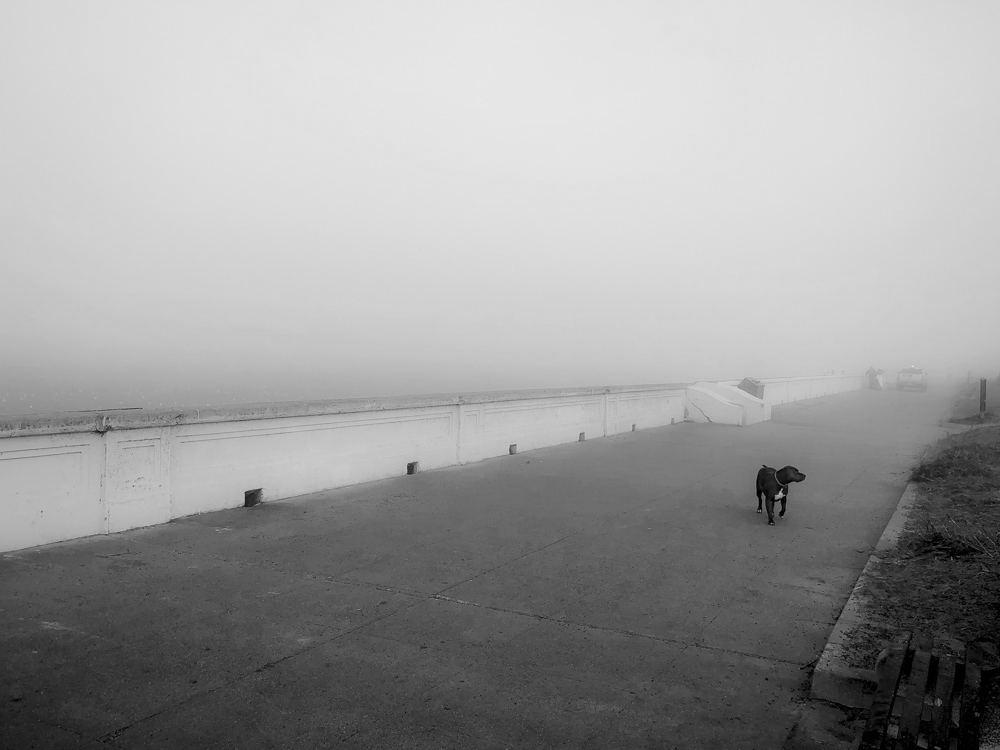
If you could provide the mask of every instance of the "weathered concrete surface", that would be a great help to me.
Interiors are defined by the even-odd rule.
[[[911,459],[940,434],[947,393],[921,394],[861,391],[775,407],[772,421],[747,428],[686,424],[530,452],[276,503],[191,517],[162,526],[27,550],[0,556],[0,747],[347,748],[659,747],[774,748],[786,743],[808,691],[810,670],[902,491]],[[809,478],[792,489],[787,517],[771,528],[755,513],[754,476],[761,463],[798,466]]]

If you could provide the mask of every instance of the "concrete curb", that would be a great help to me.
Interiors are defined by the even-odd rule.
[[[863,612],[860,594],[867,585],[876,565],[881,561],[881,555],[895,546],[900,536],[918,493],[917,485],[911,482],[905,488],[895,512],[890,519],[840,615],[813,673],[811,691],[811,698],[856,708],[868,708],[877,682],[874,666],[869,670],[848,666],[847,653],[847,636],[857,625],[874,623],[873,617]]]

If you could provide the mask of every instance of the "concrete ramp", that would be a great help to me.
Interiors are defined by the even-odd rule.
[[[771,416],[771,406],[764,399],[758,398],[734,385],[723,382],[719,383],[713,382],[699,382],[694,385],[700,389],[709,391],[727,401],[741,407],[742,421],[738,423],[745,426],[769,420]]]
[[[742,426],[747,425],[746,410],[744,406],[729,399],[703,383],[688,387],[686,393],[687,410],[686,420],[694,422],[704,422]]]

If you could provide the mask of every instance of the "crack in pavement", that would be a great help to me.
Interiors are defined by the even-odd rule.
[[[602,517],[593,523],[581,529],[571,532],[556,540],[524,553],[490,568],[478,572],[469,578],[447,586],[435,593],[440,594],[507,566],[562,542],[574,536],[581,535],[624,515],[636,511],[639,506],[647,504],[643,502],[632,508],[627,508],[607,516]],[[665,495],[648,501],[649,505],[664,502],[678,493],[684,491],[727,472],[727,470],[722,470],[691,483],[684,485],[672,490]]]
[[[626,629],[594,624],[582,621],[556,617],[551,615],[541,615],[458,599],[441,595],[436,595],[428,598],[503,613],[530,617],[541,622],[548,622],[560,625],[580,627],[642,639],[739,655],[799,666],[806,666],[802,662],[709,645],[692,641],[688,639],[659,636],[636,632]],[[722,614],[720,610],[716,617]],[[516,640],[519,635],[510,640]]]
[[[868,468],[863,469],[846,485],[842,489],[830,502],[835,502],[841,498],[858,480],[868,472]]]
[[[321,636],[299,650],[263,664],[220,684],[204,690],[200,690],[182,699],[163,704],[158,710],[110,732],[98,736],[94,740],[108,744],[128,730],[170,711],[175,710],[194,700],[207,696],[229,687],[254,675],[262,673],[298,656],[331,643],[399,612],[416,606],[426,599],[421,599],[403,607],[397,609],[326,638]],[[434,684],[434,688],[463,670],[459,668],[445,676],[442,680]]]

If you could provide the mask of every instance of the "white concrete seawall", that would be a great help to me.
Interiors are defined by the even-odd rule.
[[[259,500],[267,501],[404,474],[411,465],[421,471],[466,463],[526,450],[672,424],[686,420],[745,426],[769,418],[771,404],[862,388],[863,377],[828,376],[766,380],[763,400],[736,389],[737,381],[649,386],[267,404],[206,409],[114,411],[0,418],[0,552],[165,522],[173,518],[244,505],[247,493],[259,490]]]

